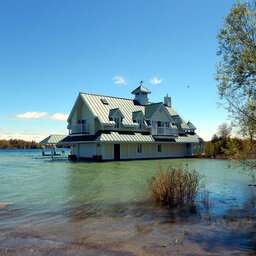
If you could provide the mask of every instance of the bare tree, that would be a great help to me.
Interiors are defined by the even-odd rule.
[[[227,123],[221,123],[223,124],[219,125],[218,130],[218,134],[220,138],[226,138],[230,137],[231,133],[231,127],[229,127]]]

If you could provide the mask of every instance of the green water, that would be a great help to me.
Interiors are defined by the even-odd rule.
[[[86,230],[86,234],[96,241],[104,241],[103,237],[96,232],[106,233],[116,241],[118,236],[123,242],[124,237],[133,237],[137,223],[165,223],[170,217],[170,211],[154,204],[147,196],[147,179],[154,175],[160,165],[164,168],[169,165],[188,164],[189,168],[197,170],[205,176],[206,191],[199,196],[197,211],[195,219],[200,223],[199,215],[210,215],[220,220],[224,215],[235,214],[239,217],[246,209],[246,214],[253,217],[255,213],[256,189],[247,185],[253,182],[250,177],[242,173],[242,169],[228,169],[230,162],[210,159],[184,159],[133,161],[94,163],[82,162],[70,162],[64,159],[58,159],[42,158],[40,150],[0,150],[0,202],[9,202],[13,204],[0,209],[0,248],[6,248],[19,247],[17,237],[7,243],[6,238],[15,231],[24,232],[31,229],[41,235],[45,232],[45,226],[53,235],[67,239],[66,233],[77,233],[78,227]],[[200,198],[207,195],[208,206],[200,203]],[[32,245],[25,239],[28,244],[33,247],[39,244]],[[161,233],[158,229],[158,237],[161,237]],[[176,219],[178,226],[180,220]],[[124,231],[130,233],[124,235]],[[112,223],[110,228],[108,223]]]

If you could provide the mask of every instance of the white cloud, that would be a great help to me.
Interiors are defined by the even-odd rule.
[[[54,120],[67,120],[67,119],[69,115],[64,113],[56,113],[48,117],[49,119]]]
[[[113,82],[116,84],[127,84],[127,83],[123,77],[121,76],[116,76],[111,79],[115,81]]]
[[[164,80],[162,79],[158,79],[156,76],[150,79],[150,83],[155,84],[159,84]]]
[[[47,137],[52,134],[63,134],[63,135],[67,134],[67,129],[65,132],[64,130],[60,132],[56,131],[50,132],[52,133],[46,132],[39,133],[27,132],[20,133],[18,132],[0,132],[0,140],[18,139],[19,139],[27,141],[34,141],[39,142]]]
[[[39,118],[47,116],[49,114],[46,112],[39,112],[34,111],[30,112],[27,112],[22,114],[18,114],[14,116],[10,116],[9,118],[25,119],[39,119]]]
[[[42,140],[51,134],[47,133],[0,133],[0,139],[3,140],[16,139],[20,139],[28,141],[33,141],[31,140],[38,142]]]

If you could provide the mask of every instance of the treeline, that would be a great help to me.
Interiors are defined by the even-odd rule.
[[[218,137],[215,135],[212,139],[211,141],[205,142],[205,157],[214,158],[221,158],[238,159],[242,159],[246,157],[248,159],[256,159],[256,142],[254,141],[243,139],[226,137],[222,138],[223,137]]]
[[[11,139],[9,140],[0,140],[0,149],[38,149],[42,147],[43,146],[34,141],[27,141],[15,139]]]
[[[47,148],[51,148],[51,145],[44,145],[38,143],[32,140],[33,141],[27,141],[16,139],[11,139],[9,140],[0,140],[0,149],[41,149],[43,145],[46,149]],[[61,145],[57,145],[57,148],[68,148],[72,147],[70,145],[62,144]]]

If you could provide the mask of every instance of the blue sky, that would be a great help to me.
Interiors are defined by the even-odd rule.
[[[223,19],[227,14],[235,0],[217,0],[213,1],[199,0],[172,0],[161,1],[139,0],[69,1],[62,0],[46,1],[27,1],[1,0],[0,5],[0,138],[19,138],[39,140],[53,133],[63,134],[67,132],[65,118],[70,111],[80,91],[121,97],[132,98],[130,92],[138,86],[140,81],[144,80],[144,86],[152,92],[149,96],[150,101],[157,102],[162,101],[167,92],[172,98],[172,106],[186,120],[192,121],[197,128],[197,132],[205,139],[210,139],[221,123],[228,122],[226,110],[217,107],[218,97],[214,75],[219,58],[216,54],[218,45],[216,37],[223,23]]]

